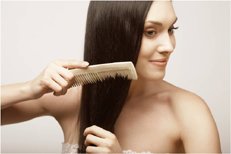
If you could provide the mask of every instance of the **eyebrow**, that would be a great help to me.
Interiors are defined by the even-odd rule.
[[[160,22],[156,21],[145,21],[156,25],[162,26],[164,25]],[[177,16],[174,21],[171,25],[175,24],[178,19]]]

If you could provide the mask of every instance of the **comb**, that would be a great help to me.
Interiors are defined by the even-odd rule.
[[[108,78],[113,77],[111,78],[122,77],[126,78],[129,80],[136,80],[137,78],[137,74],[134,66],[133,63],[128,61],[129,62],[118,62],[108,63],[93,65],[88,66],[86,69],[73,69],[69,70],[74,74],[74,80],[75,80],[72,86],[73,87],[81,85],[96,83],[96,82],[101,81],[101,82]]]

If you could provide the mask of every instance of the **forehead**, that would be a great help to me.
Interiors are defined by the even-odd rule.
[[[154,1],[151,6],[147,15],[146,20],[147,21],[151,20],[152,21],[161,21],[159,22],[172,21],[176,19],[176,17],[175,12],[171,1],[164,1],[156,0],[158,1]]]

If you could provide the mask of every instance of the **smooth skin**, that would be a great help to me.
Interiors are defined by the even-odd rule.
[[[154,1],[149,11],[145,22],[141,48],[136,67],[138,75],[138,80],[132,82],[125,104],[116,122],[114,134],[97,126],[93,126],[86,128],[83,134],[78,134],[79,124],[77,122],[79,110],[81,93],[81,87],[69,88],[73,80],[73,75],[67,68],[86,68],[88,63],[81,62],[70,60],[64,60],[52,62],[38,77],[33,80],[23,83],[1,86],[2,90],[1,98],[2,100],[2,125],[20,122],[32,119],[39,116],[48,115],[53,116],[59,122],[64,134],[64,142],[74,144],[78,143],[77,139],[78,135],[82,135],[86,136],[85,145],[86,143],[88,153],[101,152],[119,152],[129,149],[138,152],[148,151],[158,153],[174,153],[178,152],[197,153],[221,153],[220,142],[217,127],[210,111],[206,103],[197,95],[177,87],[163,80],[167,62],[175,47],[174,24],[177,20],[171,1]]]

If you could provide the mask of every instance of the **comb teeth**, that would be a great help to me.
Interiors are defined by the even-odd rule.
[[[101,81],[101,82],[108,78],[112,77],[110,78],[122,77],[127,79],[130,80],[134,79],[135,80],[137,79],[137,75],[133,64],[132,62],[117,62],[113,63],[109,63],[94,65],[89,66],[87,69],[74,69],[70,70],[74,75],[74,82],[72,86],[72,87],[77,86],[88,84],[92,84]]]

